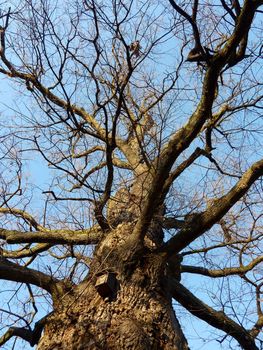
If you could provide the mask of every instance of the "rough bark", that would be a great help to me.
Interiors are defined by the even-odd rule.
[[[86,280],[79,285],[74,287],[60,298],[54,301],[54,312],[50,315],[43,335],[38,346],[37,350],[60,349],[84,350],[101,349],[162,349],[187,350],[188,346],[172,307],[172,297],[162,282],[166,272],[166,266],[163,262],[162,256],[154,255],[149,248],[132,246],[127,238],[131,234],[134,224],[129,222],[119,225],[103,239],[96,250],[93,262]],[[95,286],[99,276],[108,272],[114,273],[116,277],[116,292],[111,293],[107,296],[101,296]],[[135,254],[126,254],[132,250]]]
[[[28,1],[30,15],[21,22],[22,14],[17,17],[21,25],[30,18],[27,28],[31,34],[13,47],[13,27],[8,28],[11,19],[15,21],[10,8],[5,15],[1,14],[0,41],[1,74],[19,82],[31,93],[49,121],[44,123],[39,119],[32,118],[32,134],[23,136],[50,166],[68,177],[58,177],[55,182],[62,180],[63,189],[68,181],[71,186],[58,197],[52,189],[42,192],[51,195],[55,201],[73,200],[91,203],[97,225],[82,230],[48,229],[41,225],[25,211],[9,205],[17,194],[22,195],[19,158],[17,176],[18,188],[12,195],[7,191],[0,213],[20,218],[28,228],[25,232],[1,227],[0,238],[7,244],[29,244],[18,250],[0,250],[0,278],[33,285],[46,290],[53,298],[53,312],[32,329],[11,327],[0,341],[0,346],[13,336],[21,337],[33,346],[38,343],[38,349],[189,349],[172,306],[172,296],[191,313],[236,339],[245,350],[256,349],[255,338],[262,327],[262,311],[258,303],[258,319],[251,331],[247,331],[221,311],[216,311],[198,299],[178,283],[181,272],[196,273],[214,278],[236,274],[245,279],[245,274],[262,261],[261,257],[246,265],[240,260],[240,266],[210,270],[203,267],[184,265],[180,268],[182,250],[218,223],[263,174],[263,160],[257,161],[245,173],[232,175],[220,169],[212,153],[216,148],[211,134],[236,111],[259,106],[261,95],[245,100],[249,85],[224,86],[223,73],[246,58],[261,55],[263,50],[248,44],[249,33],[256,13],[263,0],[245,0],[230,7],[222,0],[221,4],[232,21],[225,34],[221,33],[221,22],[215,18],[213,32],[200,35],[203,12],[198,10],[198,0],[193,1],[192,16],[188,12],[191,4],[179,6],[175,0],[168,0],[181,20],[163,36],[127,42],[125,29],[120,29],[134,12],[121,2],[114,10],[114,21],[109,27],[108,10],[104,13],[100,3],[95,1],[86,2],[73,21],[70,10],[70,37],[64,41],[47,6],[40,10]],[[153,54],[156,46],[178,28],[182,31],[184,40],[189,34],[185,20],[192,29],[194,44],[185,61],[196,63],[202,70],[202,88],[195,94],[199,97],[187,121],[180,127],[184,114],[167,94],[172,119],[166,115],[166,94],[176,92],[180,87],[184,50],[188,48],[188,39],[181,47],[181,61],[176,72],[166,73],[159,88],[155,87],[155,78],[143,77],[148,90],[138,85],[136,75],[145,60]],[[200,206],[190,216],[187,209],[180,211],[181,219],[164,217],[165,201],[170,202],[168,195],[173,183],[200,156],[206,157],[221,175],[230,176],[230,185],[238,177],[236,184],[219,198],[216,190],[214,199],[207,201],[205,189],[200,198]],[[73,245],[97,245],[86,278],[78,285],[71,284],[71,274],[66,282],[8,260],[33,257],[27,264],[31,264],[38,253],[45,251],[57,244],[70,245],[70,249],[63,258],[76,258]],[[42,48],[27,64],[26,41],[31,42],[33,36]],[[95,28],[95,36],[85,37],[82,33],[82,15],[88,15],[90,28]],[[179,230],[167,242],[163,243],[163,227]],[[50,134],[50,149],[39,134],[40,129],[46,137],[51,126],[55,129]],[[67,79],[72,73],[76,75],[76,88],[68,88]],[[170,130],[169,122],[175,118],[174,110],[178,115],[179,124]],[[87,96],[77,97],[82,85],[87,87]],[[38,12],[42,14],[43,34],[38,27]],[[89,56],[94,52],[94,59],[84,60],[86,44]],[[255,284],[257,297],[260,301],[261,285]],[[227,126],[220,131],[227,141],[228,130]],[[114,171],[122,168],[130,171],[126,179],[126,173]],[[79,189],[81,196],[66,195]],[[227,99],[227,88],[233,89],[233,94]],[[189,155],[191,148],[205,144]],[[142,23],[148,17],[143,14],[138,22]],[[234,168],[243,169],[242,163],[237,163]],[[58,54],[50,59],[54,47]],[[83,158],[83,166],[74,161]],[[187,83],[182,91],[189,94]],[[97,157],[96,151],[103,152],[103,157]],[[145,3],[137,14],[144,13]],[[212,51],[206,47],[208,37]],[[121,19],[123,9],[126,14],[126,19]],[[104,40],[105,28],[110,29]],[[140,25],[135,32],[140,37]],[[112,44],[108,46],[109,39],[112,33]],[[165,105],[161,114],[157,111]],[[93,160],[87,156],[94,153]],[[44,333],[39,341],[44,324]],[[130,183],[132,175],[136,181]],[[111,54],[106,54],[109,46]],[[226,104],[217,109],[226,100]]]

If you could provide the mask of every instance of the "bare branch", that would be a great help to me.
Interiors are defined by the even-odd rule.
[[[43,289],[44,289],[55,297],[57,295],[63,293],[64,288],[64,284],[58,280],[39,271],[18,265],[4,258],[0,258],[0,279],[2,279],[16,282],[32,284]]]
[[[0,208],[0,214],[8,214],[16,216],[21,217],[29,224],[34,228],[37,230],[43,231],[44,232],[48,232],[48,229],[45,228],[39,224],[37,222],[33,216],[26,212],[26,211],[15,208],[11,208],[7,207],[9,208]]]
[[[63,229],[59,230],[52,230],[41,232],[22,232],[14,230],[10,230],[0,229],[0,238],[5,239],[7,243],[11,244],[24,243],[46,243],[54,245],[59,244],[76,244],[80,245],[95,244],[101,239],[102,233],[99,227],[94,227],[90,229],[78,230],[74,231],[74,230]]]
[[[169,173],[175,161],[182,152],[190,145],[202,128],[206,121],[212,114],[212,106],[214,101],[217,88],[217,81],[221,70],[228,61],[229,55],[233,52],[244,37],[248,32],[254,17],[255,12],[259,4],[255,4],[251,6],[250,2],[246,1],[239,16],[236,27],[232,35],[227,41],[225,45],[215,56],[211,64],[208,68],[205,76],[200,101],[195,111],[184,126],[173,135],[168,143],[163,149],[160,156],[153,167],[157,169],[154,179],[139,220],[136,225],[132,236],[141,239],[145,235],[154,212],[153,208],[158,208],[160,204],[162,190],[166,180],[169,176]],[[190,242],[187,239],[187,244]]]
[[[225,215],[227,211],[235,205],[249,189],[259,177],[263,176],[263,160],[260,160],[252,165],[243,175],[236,185],[231,188],[229,192],[220,198],[212,201],[207,210],[202,213],[197,214],[193,216],[189,223],[186,223],[185,227],[166,243],[161,249],[161,251],[166,251],[169,255],[176,254],[186,247],[191,242],[208,230]]]
[[[254,340],[251,336],[248,331],[228,317],[224,312],[220,311],[216,311],[212,308],[200,300],[181,284],[174,279],[170,282],[173,298],[176,300],[191,313],[197,317],[203,320],[214,327],[223,331],[237,340],[237,341],[244,350],[258,350]]]
[[[25,247],[15,250],[10,250],[2,249],[2,256],[5,258],[16,259],[20,259],[28,257],[36,257],[38,253],[39,254],[45,251],[48,251],[52,246],[51,244],[41,243],[33,246]]]
[[[211,277],[213,278],[230,276],[233,275],[238,275],[242,276],[253,269],[255,267],[263,261],[263,257],[261,256],[255,259],[245,266],[235,267],[225,268],[214,270],[201,267],[197,266],[183,265],[181,265],[181,272],[191,273],[198,274]]]
[[[197,49],[205,55],[205,53],[202,47],[199,31],[196,22],[196,16],[198,4],[198,1],[195,1],[195,4],[193,10],[193,15],[191,16],[187,13],[179,6],[178,6],[174,0],[169,0],[170,3],[175,10],[185,18],[186,18],[191,25],[192,26],[195,42],[195,48]]]
[[[33,330],[25,328],[11,327],[0,339],[0,346],[4,345],[10,338],[15,337],[19,337],[28,342],[32,347],[38,343],[41,336],[42,331],[44,327],[48,317],[51,314],[48,314],[37,322]]]

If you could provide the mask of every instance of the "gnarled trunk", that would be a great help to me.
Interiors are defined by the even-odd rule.
[[[162,256],[154,255],[146,245],[138,248],[130,243],[129,238],[133,226],[132,222],[119,225],[106,236],[98,246],[87,278],[82,283],[66,293],[60,298],[54,301],[54,312],[50,316],[38,346],[38,350],[61,349],[73,350],[118,349],[133,349],[184,350],[188,349],[187,343],[176,318],[172,306],[171,297],[163,282],[166,277],[166,265],[162,260]],[[129,253],[137,250],[136,255]]]

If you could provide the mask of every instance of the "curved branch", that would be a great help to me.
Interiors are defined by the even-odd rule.
[[[11,250],[11,251],[4,249],[3,248],[1,253],[4,258],[18,259],[32,257],[36,256],[38,254],[48,250],[53,245],[45,243],[39,243],[41,244],[37,244],[32,247],[23,247],[22,249],[16,250]]]
[[[199,158],[200,156],[204,154],[204,150],[200,149],[202,148],[197,147],[194,151],[189,157],[176,167],[176,169],[172,172],[170,174],[168,178],[165,183],[163,192],[163,196],[165,197],[169,190],[172,184],[187,168],[193,164],[195,160]]]
[[[262,234],[258,234],[253,238],[250,237],[246,239],[239,239],[227,242],[225,242],[217,244],[202,248],[198,249],[193,249],[182,252],[181,255],[184,256],[195,254],[206,253],[212,250],[214,250],[220,248],[232,246],[235,247],[235,245],[240,244],[245,244],[261,240],[262,236]]]
[[[103,140],[105,139],[105,131],[92,115],[86,112],[84,109],[72,104],[67,100],[61,98],[56,95],[48,88],[43,85],[40,81],[37,76],[29,73],[25,73],[17,70],[14,65],[10,62],[6,56],[5,49],[5,32],[7,27],[0,29],[0,41],[1,45],[0,52],[0,56],[3,62],[8,70],[1,68],[0,71],[3,74],[12,78],[17,78],[23,81],[27,88],[31,85],[35,88],[47,99],[56,105],[62,108],[66,111],[69,111],[76,114],[86,121],[95,132],[97,137]]]
[[[64,292],[65,287],[64,283],[58,280],[51,276],[47,275],[42,272],[19,265],[0,257],[0,279],[16,282],[32,284],[47,291],[49,293],[54,297],[59,295]]]
[[[220,277],[222,277],[234,275],[243,275],[248,272],[252,270],[252,269],[263,261],[263,256],[260,256],[252,261],[252,262],[245,266],[226,268],[213,270],[201,267],[195,266],[185,265],[181,265],[181,272],[198,274],[215,278]]]
[[[227,194],[218,199],[213,200],[204,212],[194,215],[176,235],[160,248],[160,251],[166,251],[168,256],[176,254],[189,245],[189,244],[208,230],[226,214],[249,189],[259,177],[263,176],[263,160],[260,160],[252,165],[243,175],[236,185],[231,188]]]
[[[255,343],[253,338],[248,331],[231,319],[222,311],[217,311],[203,302],[195,296],[186,288],[184,286],[174,279],[169,279],[169,283],[171,288],[172,293],[172,297],[176,300],[193,315],[206,322],[210,325],[226,333],[236,339],[236,340],[244,350],[259,350]]]
[[[175,10],[181,15],[191,24],[195,41],[195,47],[202,51],[203,53],[203,48],[202,48],[200,36],[198,28],[195,20],[196,18],[196,14],[198,3],[196,0],[195,3],[193,11],[193,16],[191,16],[187,13],[179,6],[178,6],[174,0],[169,0],[170,3]]]
[[[200,101],[196,109],[187,122],[183,127],[173,134],[169,141],[162,150],[160,155],[155,161],[152,167],[153,178],[152,185],[141,212],[141,215],[135,226],[131,240],[138,240],[142,241],[146,233],[154,214],[154,210],[159,207],[162,201],[162,192],[171,170],[174,163],[183,151],[189,147],[192,142],[196,137],[212,114],[212,108],[216,95],[218,78],[222,69],[228,62],[229,57],[236,49],[242,40],[247,34],[251,26],[257,7],[259,7],[263,0],[253,2],[246,0],[237,21],[235,29],[223,48],[218,53],[214,55],[208,68],[205,76]],[[182,239],[179,246],[183,244]],[[191,238],[187,243],[191,242]],[[190,230],[194,229],[191,226]]]
[[[232,10],[227,4],[225,1],[226,0],[220,0],[223,7],[235,22],[236,20],[236,16]]]
[[[32,332],[31,330],[26,328],[10,327],[6,333],[1,337],[0,338],[0,346],[2,346],[6,343],[13,337],[19,337],[26,341],[32,346],[33,346],[36,344],[33,344],[31,340],[32,338]],[[32,345],[31,344],[32,343]]]
[[[1,338],[0,336],[0,346],[4,345],[4,344],[14,336],[19,337],[28,342],[32,347],[38,343],[41,336],[42,331],[46,323],[47,319],[50,314],[48,314],[37,322],[33,330],[25,328],[11,327],[8,330]]]
[[[7,207],[9,208],[0,208],[0,214],[8,214],[20,217],[22,218],[29,224],[37,230],[45,231],[47,232],[48,230],[38,223],[37,222],[33,216],[26,212],[26,211],[15,208],[11,208]]]

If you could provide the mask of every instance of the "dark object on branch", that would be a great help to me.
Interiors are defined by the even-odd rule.
[[[140,43],[137,39],[137,41],[132,42],[129,47],[129,49],[135,57],[139,57],[140,53],[141,45],[140,47]]]
[[[210,52],[212,51],[207,48],[208,47],[204,47],[204,49],[201,47],[193,47],[195,48],[191,49],[187,57],[186,61],[191,62],[198,62],[196,63],[204,62],[208,63],[213,56]]]
[[[34,88],[32,82],[31,82],[28,80],[26,80],[26,86],[27,90],[31,91],[32,93],[34,90]]]

